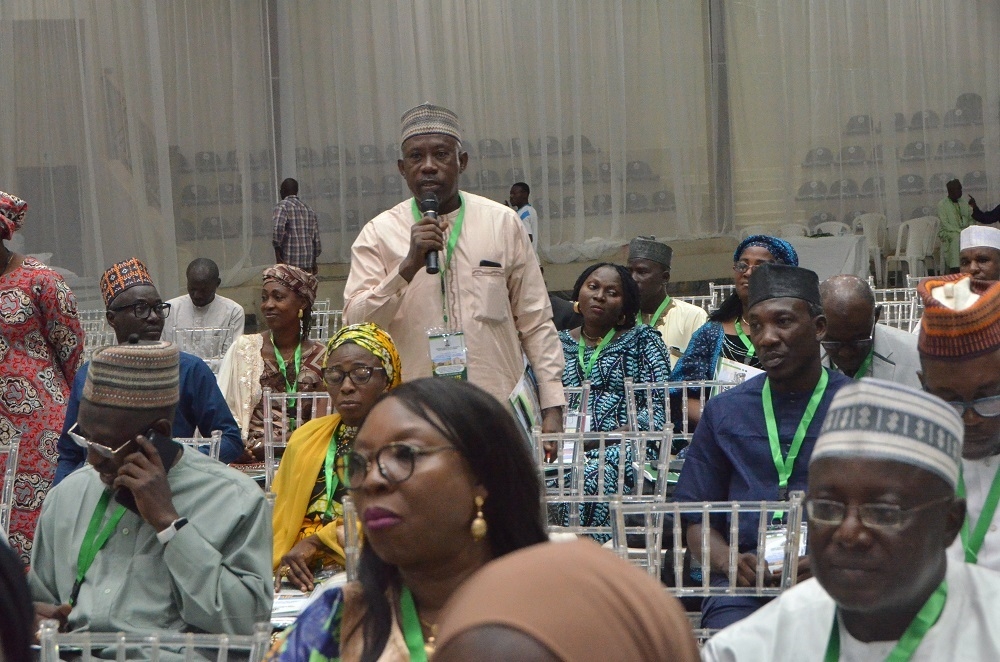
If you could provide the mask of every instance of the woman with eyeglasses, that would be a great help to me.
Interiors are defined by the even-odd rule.
[[[342,502],[348,487],[342,480],[344,460],[352,450],[357,431],[381,395],[401,383],[400,358],[390,336],[375,324],[367,323],[343,327],[329,340],[323,364],[323,377],[336,413],[310,421],[292,434],[271,488],[275,496],[273,519],[274,543],[273,557],[277,589],[283,579],[305,592],[314,589],[316,573],[320,570],[340,571],[345,566]]]
[[[671,381],[690,380],[710,380],[714,378],[721,358],[758,368],[760,364],[748,334],[748,326],[744,316],[749,295],[749,279],[754,268],[767,263],[773,263],[798,266],[798,257],[794,248],[787,241],[767,235],[750,235],[740,243],[733,254],[734,263],[733,268],[735,289],[709,317],[707,322],[693,335],[684,356],[676,364],[670,376]]]
[[[429,378],[409,382],[383,395],[363,424],[341,469],[361,518],[364,539],[357,582],[323,593],[297,620],[272,650],[270,660],[305,662],[319,659],[394,662],[427,660],[434,652],[438,619],[445,602],[465,579],[492,559],[547,540],[541,516],[538,474],[518,426],[507,409],[483,390],[465,381]]]
[[[234,464],[243,465],[261,462],[264,456],[263,444],[265,420],[269,417],[263,408],[263,389],[268,388],[277,393],[303,393],[323,391],[322,366],[325,349],[324,344],[309,339],[312,307],[316,297],[318,283],[315,276],[291,265],[277,264],[264,271],[260,307],[267,328],[262,333],[240,336],[229,348],[220,367],[218,383],[241,430],[246,451]],[[276,427],[274,432],[281,439],[287,431]],[[301,418],[289,411],[287,418]]]
[[[24,563],[29,563],[34,531],[44,497],[56,472],[55,441],[63,425],[72,384],[83,359],[84,333],[77,312],[77,303],[74,295],[60,275],[36,259],[16,252],[6,244],[22,226],[28,204],[14,196],[0,191],[0,356],[2,380],[0,384],[0,440],[20,439],[17,473],[17,497],[10,521],[10,543]]]

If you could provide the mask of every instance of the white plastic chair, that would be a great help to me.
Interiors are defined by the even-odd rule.
[[[262,394],[263,411],[265,412],[264,431],[264,448],[265,492],[269,492],[280,460],[276,450],[284,448],[293,431],[310,420],[324,416],[332,412],[331,397],[325,392],[293,393],[274,392],[266,387]],[[275,435],[275,426],[281,431]]]
[[[179,350],[192,354],[200,358],[209,366],[213,373],[217,374],[226,351],[232,342],[232,333],[230,328],[224,328],[196,327],[198,328],[176,328],[174,334],[174,341],[177,345]]]
[[[672,435],[670,431],[648,432],[600,432],[544,434],[536,431],[533,436],[533,450],[537,465],[545,477],[544,500],[549,513],[549,533],[567,533],[607,538],[611,535],[609,522],[584,522],[580,512],[587,507],[609,506],[613,502],[665,502],[667,490],[667,471],[669,466]],[[619,457],[612,484],[607,481],[607,450],[615,445],[619,446]],[[595,468],[596,489],[587,491],[585,477],[587,467]],[[546,446],[555,445],[555,453],[546,462]],[[566,514],[566,524],[552,520]]]
[[[928,219],[937,220],[933,217],[923,217],[915,219],[911,219],[900,224],[897,235],[896,253],[887,257],[886,262],[887,273],[891,271],[902,271],[902,265],[906,264],[907,272],[923,277],[927,275],[926,260],[928,249],[933,243],[932,233],[934,228],[933,224]],[[895,264],[895,269],[891,268]]]
[[[222,430],[212,430],[210,438],[196,437],[183,438],[174,436],[173,440],[181,444],[198,452],[201,452],[203,448],[207,447],[208,451],[207,455],[213,459],[219,460],[222,435]]]
[[[790,224],[786,224],[782,225],[779,231],[779,237],[784,238],[788,238],[805,237],[809,235],[809,229],[806,225],[798,223],[794,223]]]
[[[855,228],[861,228],[865,236],[870,259],[874,267],[875,282],[877,287],[885,287],[885,277],[883,261],[884,251],[887,239],[887,218],[881,213],[865,213],[855,220]]]
[[[81,632],[59,633],[59,622],[53,620],[43,620],[39,631],[40,647],[39,662],[60,662],[62,653],[87,662],[93,659],[108,659],[105,655],[113,652],[118,660],[135,659],[160,660],[162,651],[165,659],[177,659],[224,662],[237,659],[249,662],[261,662],[269,650],[271,627],[270,623],[256,623],[253,635],[204,634],[165,632],[143,634],[119,632],[115,633]],[[95,651],[100,658],[92,657]]]
[[[13,497],[14,485],[17,474],[17,467],[19,459],[19,449],[20,435],[13,437],[7,446],[0,448],[0,457],[5,457],[5,468],[3,476],[2,488],[0,488],[0,530],[9,533],[10,529],[10,515],[13,505]]]
[[[815,234],[829,234],[835,236],[844,236],[852,234],[853,232],[850,226],[845,223],[838,221],[826,221],[816,225],[813,230]]]

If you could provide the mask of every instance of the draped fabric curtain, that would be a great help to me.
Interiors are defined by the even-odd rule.
[[[834,220],[850,222],[860,212],[874,211],[886,214],[891,229],[911,217],[936,214],[936,203],[945,196],[945,183],[956,176],[984,208],[1000,202],[1000,2],[981,0],[957,3],[946,0],[906,0],[888,3],[860,0],[741,0],[726,3],[725,17],[731,103],[736,224],[741,226]]]
[[[399,116],[424,100],[449,106],[459,114],[471,163],[461,183],[468,190],[503,202],[513,181],[527,181],[540,214],[540,253],[554,263],[596,258],[638,234],[687,239],[729,232],[737,225],[848,218],[859,211],[884,211],[893,223],[933,207],[952,174],[985,206],[1000,203],[1000,7],[994,0],[870,2],[858,0],[654,0],[382,0],[4,0],[0,5],[1,187],[23,197],[31,204],[26,225],[13,244],[63,270],[83,301],[97,298],[96,276],[113,261],[137,254],[149,264],[165,297],[179,292],[183,267],[195,256],[209,256],[221,264],[225,285],[244,282],[271,261],[271,216],[281,178],[299,178],[302,197],[320,213],[324,263],[345,262],[361,224],[409,195],[396,170]],[[732,195],[734,218],[715,208]]]

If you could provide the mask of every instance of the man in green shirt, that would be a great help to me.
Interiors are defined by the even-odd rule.
[[[255,623],[269,620],[273,596],[271,574],[272,531],[265,496],[251,479],[211,458],[175,443],[169,435],[179,393],[178,350],[172,343],[135,341],[99,350],[91,360],[76,425],[70,431],[73,441],[87,448],[89,467],[73,473],[46,495],[34,541],[29,581],[38,617],[58,619],[64,629],[100,632],[198,631],[212,633],[251,634]]]
[[[957,273],[960,265],[960,243],[959,238],[961,231],[972,224],[972,210],[968,202],[961,199],[963,191],[961,183],[957,178],[946,183],[947,196],[940,201],[937,208],[940,224],[938,234],[941,244],[941,260],[947,273]]]

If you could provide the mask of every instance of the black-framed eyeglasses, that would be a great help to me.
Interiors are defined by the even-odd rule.
[[[78,427],[78,423],[74,423],[68,431],[67,429],[67,434],[73,442],[82,448],[96,452],[99,455],[107,459],[118,460],[125,455],[125,450],[130,445],[126,442],[117,449],[113,449],[108,446],[95,442],[91,441],[77,432]]]
[[[119,312],[130,309],[135,317],[143,320],[147,319],[152,311],[155,311],[158,317],[165,319],[169,316],[169,312],[172,304],[160,301],[154,304],[151,304],[145,301],[137,301],[136,303],[109,309],[112,312]]]
[[[323,377],[326,383],[331,386],[339,386],[348,375],[354,385],[362,385],[368,383],[376,371],[386,372],[385,368],[381,367],[363,366],[357,366],[345,372],[345,371],[335,368],[325,368],[323,371]]]
[[[866,338],[848,341],[832,341],[822,340],[821,344],[828,354],[837,354],[843,350],[852,350],[866,354],[873,348],[875,329],[881,314],[882,307],[880,304],[876,308],[869,336]]]
[[[374,462],[378,468],[380,475],[391,484],[399,484],[409,479],[413,474],[417,457],[429,455],[444,451],[457,451],[454,446],[440,446],[429,448],[420,448],[406,443],[396,442],[387,445],[378,450],[371,459],[356,451],[352,451],[338,459],[337,469],[343,482],[348,490],[357,490],[365,480]]]
[[[962,418],[968,409],[972,409],[978,415],[985,418],[995,418],[1000,416],[1000,395],[982,397],[971,401],[949,401],[948,403]]]
[[[906,525],[915,513],[926,508],[952,500],[953,496],[947,496],[908,508],[893,504],[868,503],[857,506],[858,517],[864,526],[871,529],[886,530],[896,530]],[[848,512],[848,505],[838,501],[811,498],[806,501],[806,510],[811,525],[838,526],[842,524]]]
[[[733,266],[735,272],[742,274],[746,273],[765,264],[778,264],[778,261],[769,261],[761,262],[752,265],[742,260],[735,263]]]

